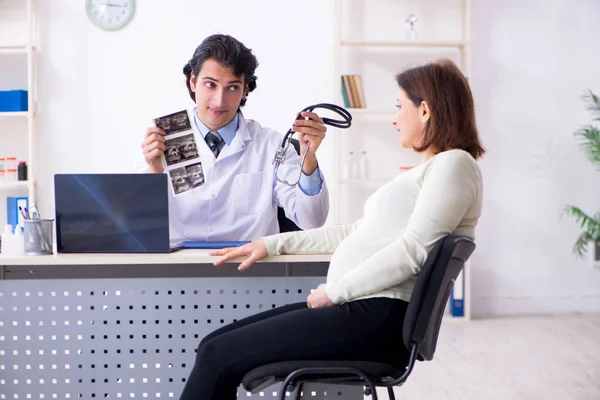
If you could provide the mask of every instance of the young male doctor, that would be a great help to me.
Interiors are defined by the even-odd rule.
[[[248,94],[257,87],[255,71],[259,63],[250,50],[232,36],[218,34],[207,37],[195,51],[192,58],[183,68],[189,93],[196,106],[189,114],[204,175],[204,183],[198,188],[176,195],[169,191],[170,234],[172,241],[189,240],[210,241],[233,240],[255,240],[267,235],[278,233],[277,206],[283,207],[287,217],[304,230],[319,227],[325,223],[329,208],[328,191],[315,154],[326,133],[326,126],[317,114],[310,112],[301,113],[308,118],[294,121],[293,130],[298,133],[302,155],[310,141],[309,150],[300,175],[300,159],[292,145],[288,147],[284,163],[279,167],[278,176],[293,183],[300,177],[299,185],[289,186],[277,180],[272,159],[282,140],[282,135],[271,129],[263,127],[257,122],[245,118],[240,108],[245,105]],[[163,129],[153,127],[148,129],[141,146],[148,173],[163,173],[162,155],[166,148]]]

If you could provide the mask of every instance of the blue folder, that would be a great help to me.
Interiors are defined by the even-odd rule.
[[[465,317],[464,303],[465,297],[464,289],[465,285],[464,268],[463,269],[458,276],[453,286],[450,298],[450,307],[451,315],[455,317]]]
[[[185,241],[178,244],[184,249],[220,249],[230,247],[237,247],[245,244],[251,241],[214,241],[210,242],[198,241]]]

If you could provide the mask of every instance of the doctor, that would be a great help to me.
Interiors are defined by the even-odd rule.
[[[255,71],[259,63],[250,50],[232,36],[218,34],[207,37],[195,51],[193,57],[183,68],[189,93],[196,106],[188,112],[196,140],[205,178],[202,186],[175,196],[169,189],[170,235],[172,241],[187,240],[215,241],[226,240],[256,240],[264,236],[278,233],[277,206],[283,207],[287,217],[304,230],[319,227],[325,223],[329,208],[328,191],[315,154],[326,133],[326,127],[319,116],[311,112],[304,112],[302,116],[309,119],[294,120],[292,129],[298,133],[302,155],[310,143],[299,184],[292,187],[278,181],[274,172],[273,157],[282,140],[281,134],[245,117],[240,108],[246,104],[248,94],[257,87]],[[164,173],[161,155],[165,150],[164,130],[156,127],[148,128],[141,147],[148,173]],[[290,145],[284,162],[279,169],[279,177],[294,183],[300,172],[300,158]]]

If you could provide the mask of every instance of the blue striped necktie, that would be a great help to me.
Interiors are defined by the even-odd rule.
[[[220,134],[216,131],[209,131],[205,137],[205,140],[210,149],[213,153],[216,159],[221,151],[225,143],[223,139]]]

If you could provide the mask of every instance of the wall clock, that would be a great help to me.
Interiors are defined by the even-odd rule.
[[[129,22],[133,16],[135,9],[135,0],[86,0],[86,9],[88,17],[95,25],[104,30],[116,30],[121,28]]]

